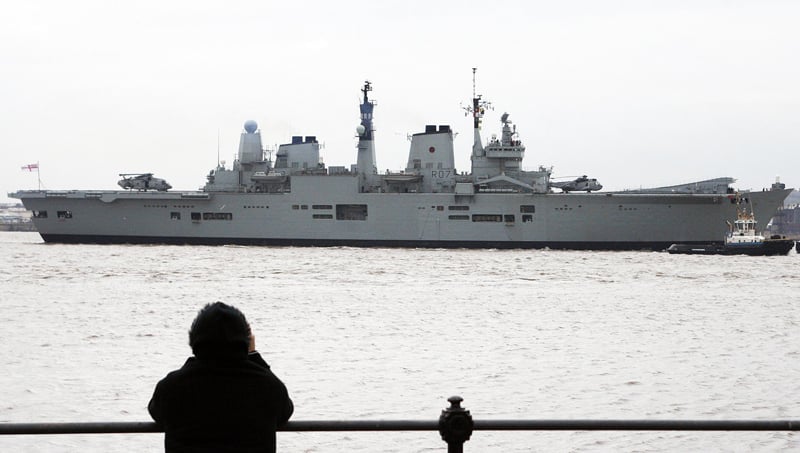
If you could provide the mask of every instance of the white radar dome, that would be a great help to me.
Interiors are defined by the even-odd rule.
[[[247,120],[244,124],[244,128],[246,132],[251,134],[253,133],[257,130],[258,126],[256,121],[252,120]]]
[[[358,135],[362,135],[365,133],[366,129],[363,125],[358,125],[356,129]]]

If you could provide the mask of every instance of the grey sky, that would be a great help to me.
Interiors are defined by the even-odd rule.
[[[496,108],[485,117],[483,138],[500,131],[499,115],[508,111],[527,147],[524,167],[553,166],[554,176],[590,175],[611,190],[673,184],[721,176],[738,178],[737,187],[759,189],[770,185],[777,174],[789,186],[800,187],[800,2],[784,1],[426,1],[154,1],[118,2],[77,0],[68,2],[34,0],[0,5],[0,201],[7,201],[6,192],[37,187],[36,174],[21,171],[20,166],[39,161],[45,189],[116,189],[117,173],[150,172],[169,181],[175,189],[197,189],[217,160],[218,131],[221,159],[232,162],[245,119],[258,121],[266,145],[289,142],[291,135],[315,135],[326,145],[323,154],[326,165],[354,164],[359,88],[367,78],[374,84],[378,170],[405,168],[408,134],[423,131],[425,124],[450,124],[456,132],[456,162],[459,171],[469,170],[471,123],[459,106],[472,96],[472,67],[478,67],[478,92]]]

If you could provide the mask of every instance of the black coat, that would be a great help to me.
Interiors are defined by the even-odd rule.
[[[181,368],[170,373],[158,383],[148,407],[151,416],[165,431],[165,452],[276,452],[276,427],[286,422],[293,413],[293,404],[284,385],[273,373],[257,352],[231,359],[199,359],[191,356]]]

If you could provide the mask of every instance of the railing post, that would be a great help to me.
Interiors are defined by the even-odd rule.
[[[473,431],[474,423],[470,412],[461,407],[461,402],[464,400],[459,396],[453,396],[448,399],[450,406],[446,409],[442,410],[439,420],[439,431],[442,438],[448,445],[448,453],[463,453],[463,445],[470,437]]]

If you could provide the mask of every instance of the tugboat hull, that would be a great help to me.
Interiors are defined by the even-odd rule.
[[[712,255],[739,255],[764,256],[787,255],[794,245],[794,241],[787,239],[769,239],[757,244],[739,245],[713,244],[672,244],[666,251],[671,254],[689,254]]]

